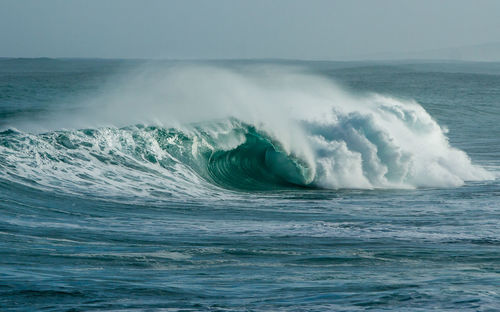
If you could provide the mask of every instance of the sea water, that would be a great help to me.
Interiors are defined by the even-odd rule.
[[[0,59],[0,311],[214,311],[437,310],[494,311],[500,309],[500,63],[387,62],[217,61],[207,62],[53,59]]]

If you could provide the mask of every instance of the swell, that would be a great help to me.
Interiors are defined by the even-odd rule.
[[[287,152],[278,139],[237,119],[230,119],[193,126],[188,130],[137,125],[123,128],[108,128],[58,131],[41,134],[32,134],[11,130],[0,132],[0,166],[2,179],[34,187],[73,193],[108,196],[122,196],[159,199],[175,197],[210,196],[224,194],[223,190],[274,190],[300,187],[337,189],[342,188],[403,188],[425,186],[451,186],[460,178],[481,179],[489,178],[488,173],[479,167],[470,166],[472,176],[459,176],[465,168],[455,168],[458,173],[446,181],[442,175],[437,181],[432,179],[432,171],[416,172],[418,158],[404,151],[383,133],[377,132],[369,118],[357,116],[345,116],[346,120],[339,119],[335,125],[304,123],[303,127],[308,130],[311,148],[315,151],[314,163],[291,152]],[[445,170],[436,166],[441,162],[447,166],[457,162],[456,157],[465,157],[463,161],[469,161],[462,151],[450,152],[454,160],[437,159],[435,164],[431,158],[426,165],[434,170]],[[420,174],[427,175],[427,180],[420,180]]]

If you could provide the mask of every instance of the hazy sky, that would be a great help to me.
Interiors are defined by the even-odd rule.
[[[116,57],[139,58],[261,58],[344,59],[361,58],[379,53],[400,53],[500,41],[500,0],[348,0],[344,1],[326,0],[250,0],[246,1],[228,0],[181,1],[140,0],[0,0],[0,56],[33,57]]]

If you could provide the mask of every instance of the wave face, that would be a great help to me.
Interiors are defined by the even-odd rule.
[[[272,67],[245,69],[228,69],[189,66],[157,70],[144,70],[84,102],[79,114],[58,112],[38,123],[39,130],[22,130],[23,122],[0,134],[0,165],[2,178],[20,183],[72,192],[122,196],[127,195],[153,198],[223,194],[225,190],[269,190],[298,187],[335,189],[344,188],[403,188],[460,186],[466,181],[492,179],[493,175],[479,166],[473,165],[466,153],[450,146],[445,131],[418,103],[375,94],[358,96],[346,93],[328,79],[295,70]]]

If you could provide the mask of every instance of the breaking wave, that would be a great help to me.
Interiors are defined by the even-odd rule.
[[[35,126],[33,122],[18,123],[0,134],[0,177],[5,180],[68,192],[123,196],[129,195],[154,198],[223,194],[228,190],[271,190],[291,188],[360,189],[385,188],[450,187],[462,185],[466,181],[492,179],[493,175],[479,166],[473,165],[466,153],[450,146],[445,131],[418,103],[376,94],[357,96],[346,93],[328,79],[296,70],[271,67],[236,69],[188,66],[156,70],[143,70],[84,102],[82,111],[76,114],[57,112],[37,127],[46,131],[23,129]]]

